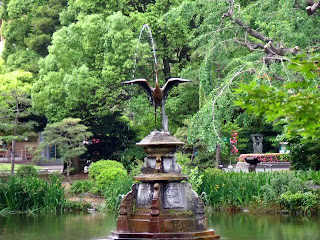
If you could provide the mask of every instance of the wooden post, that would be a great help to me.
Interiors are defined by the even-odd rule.
[[[11,173],[14,174],[15,160],[15,146],[16,140],[14,139],[12,140],[11,153]]]

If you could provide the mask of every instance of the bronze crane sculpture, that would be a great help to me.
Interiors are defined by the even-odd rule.
[[[153,103],[155,107],[155,123],[156,125],[156,121],[157,107],[161,105],[162,111],[162,130],[167,132],[168,130],[168,122],[167,117],[165,113],[165,102],[171,89],[181,83],[187,82],[191,82],[192,81],[180,78],[170,78],[161,89],[159,86],[158,79],[156,76],[156,84],[155,88],[151,87],[147,80],[145,79],[137,79],[129,81],[123,82],[123,84],[137,84],[144,89],[144,90],[147,94],[152,105]]]

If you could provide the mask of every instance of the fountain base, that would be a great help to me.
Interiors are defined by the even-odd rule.
[[[179,240],[181,239],[186,240],[204,240],[219,239],[219,236],[215,235],[215,233],[212,229],[207,231],[199,232],[193,232],[173,233],[111,233],[110,239],[114,240],[119,239],[127,240],[140,239],[154,239],[163,240],[168,239],[168,240],[172,239]]]

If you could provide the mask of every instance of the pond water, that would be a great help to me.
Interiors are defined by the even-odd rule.
[[[108,235],[111,231],[115,229],[116,217],[115,213],[101,214],[97,213],[91,214],[83,213],[79,214],[48,215],[44,216],[14,216],[0,217],[0,240],[92,240],[102,238]],[[266,216],[247,214],[238,214],[216,213],[209,216],[209,223],[210,227],[216,230],[217,234],[221,236],[221,239],[236,240],[290,240],[295,239],[320,240],[320,218],[306,218],[286,216]]]

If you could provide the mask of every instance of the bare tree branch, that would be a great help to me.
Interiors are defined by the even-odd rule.
[[[296,45],[294,48],[276,47],[274,43],[273,44],[273,40],[265,36],[261,33],[251,28],[245,24],[238,18],[233,18],[229,11],[228,13],[223,15],[223,17],[228,17],[232,20],[242,28],[250,35],[255,38],[260,40],[266,43],[266,45],[262,48],[264,48],[266,53],[273,53],[274,55],[278,55],[283,56],[289,53],[296,55],[298,53],[299,49]],[[254,49],[261,46],[261,43],[247,43],[246,41],[245,45],[251,50],[250,47],[256,46],[255,47]]]
[[[286,59],[280,58],[288,54],[298,55],[299,51],[298,45],[293,48],[289,48],[274,44],[274,41],[260,32],[251,28],[248,24],[244,23],[240,18],[234,18],[234,5],[232,0],[230,6],[227,13],[223,14],[222,18],[229,18],[233,22],[239,26],[246,31],[246,33],[255,38],[263,42],[264,43],[254,42],[250,42],[246,40],[247,38],[243,41],[237,40],[239,39],[234,39],[235,42],[241,45],[245,46],[251,51],[260,51],[257,49],[262,49],[266,53],[266,57],[264,58],[265,64],[269,65],[271,61],[276,59],[275,57],[281,56],[278,60],[282,61]]]
[[[278,80],[283,81],[283,82],[286,81],[285,78],[282,77],[276,74],[274,74],[273,77]]]
[[[248,47],[250,51],[259,51],[256,49],[260,49],[258,48],[262,49],[263,52],[264,46],[264,45],[260,43],[251,42],[247,41],[242,42],[237,39],[234,39],[234,43],[235,42],[240,45],[242,45]]]
[[[229,18],[232,20],[247,32],[247,33],[255,38],[256,38],[264,42],[268,43],[268,42],[273,40],[271,39],[270,39],[265,36],[259,32],[255,31],[257,30],[252,29],[241,21],[239,18],[235,18],[234,20],[233,16],[229,15]]]
[[[269,41],[265,47],[265,48],[270,49],[273,53],[277,55],[284,56],[289,53],[294,54],[292,55],[297,55],[299,51],[299,47],[297,46],[296,46],[293,48],[277,47],[274,45],[272,41]]]
[[[318,9],[320,8],[320,0],[316,2],[313,2],[313,0],[306,0],[306,2],[308,6],[306,9],[307,13],[309,16],[315,13],[317,10]]]

